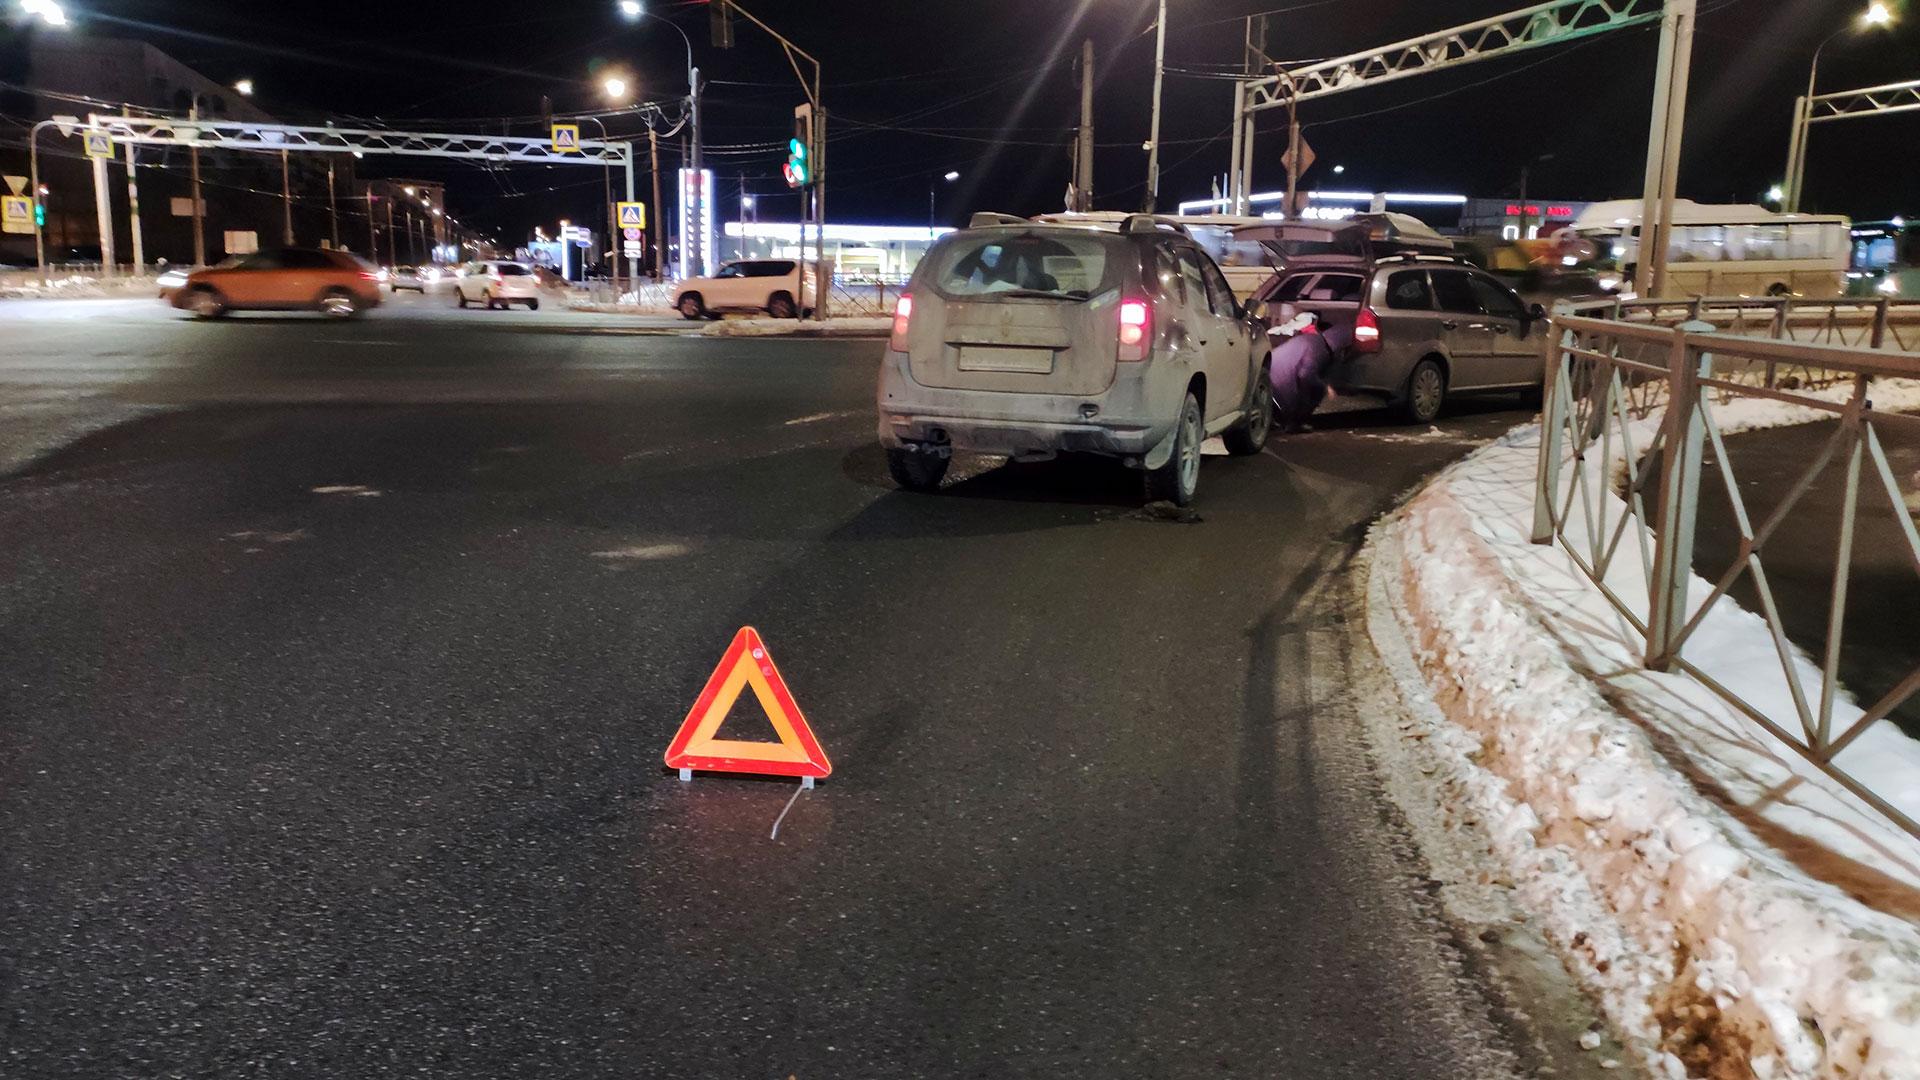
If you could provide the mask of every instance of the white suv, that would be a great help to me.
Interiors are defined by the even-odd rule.
[[[801,263],[792,259],[766,259],[728,262],[712,277],[694,277],[683,280],[675,291],[673,306],[687,319],[717,318],[724,312],[762,312],[777,318],[795,318],[812,309],[814,275],[809,272],[803,289]]]
[[[1232,455],[1259,454],[1271,428],[1271,397],[1265,329],[1241,307],[1215,263],[1175,220],[1134,214],[1113,232],[981,213],[970,227],[939,240],[920,263],[898,305],[878,384],[878,435],[895,481],[910,490],[937,491],[953,451],[971,451],[1035,461],[1068,451],[1109,455],[1144,473],[1148,499],[1186,505],[1194,499],[1205,438],[1220,434]]]
[[[467,264],[461,268],[455,282],[457,306],[464,308],[471,303],[482,303],[488,308],[505,307],[522,302],[532,311],[540,305],[538,278],[528,264],[505,261],[487,261]]]

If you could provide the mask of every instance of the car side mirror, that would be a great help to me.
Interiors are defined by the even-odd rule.
[[[1265,300],[1252,300],[1247,303],[1243,309],[1245,316],[1252,319],[1265,320],[1267,311],[1267,306]]]
[[[1532,303],[1527,310],[1527,316],[1530,321],[1541,321],[1547,319],[1547,313],[1544,307],[1538,303]]]

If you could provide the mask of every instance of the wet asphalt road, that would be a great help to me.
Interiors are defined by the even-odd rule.
[[[639,335],[610,320],[452,318],[399,305],[350,326],[279,317],[194,325],[137,305],[0,307],[0,394],[37,446],[81,435],[0,477],[0,656],[0,1074],[9,1077],[1252,1077],[1488,1080],[1525,1053],[1431,913],[1419,869],[1374,784],[1343,682],[1348,612],[1330,587],[1373,516],[1422,475],[1521,418],[1502,402],[1420,433],[1359,413],[1249,459],[1208,459],[1197,525],[1141,520],[1132,475],[1104,465],[978,466],[934,498],[894,491],[870,434],[874,342],[711,341]],[[768,838],[792,785],[666,774],[659,755],[733,631],[758,626],[836,766]]]

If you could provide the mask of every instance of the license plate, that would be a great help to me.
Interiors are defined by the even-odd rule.
[[[1055,351],[1050,349],[1020,348],[982,346],[962,346],[959,350],[957,367],[962,371],[1048,374],[1053,371]]]

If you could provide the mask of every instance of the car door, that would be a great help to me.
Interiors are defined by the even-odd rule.
[[[1429,274],[1436,301],[1441,340],[1446,344],[1451,361],[1449,384],[1452,388],[1463,389],[1498,384],[1493,345],[1494,332],[1473,288],[1471,272],[1458,268],[1433,268]]]
[[[1490,339],[1489,382],[1501,385],[1523,385],[1541,381],[1543,377],[1543,358],[1525,306],[1516,293],[1486,274],[1471,271],[1470,282],[1492,335]]]
[[[267,303],[273,291],[272,281],[283,271],[279,252],[266,251],[249,254],[233,267],[215,272],[212,283],[225,298],[229,306],[235,308],[257,307]]]
[[[1206,280],[1209,301],[1219,330],[1222,347],[1216,358],[1210,356],[1211,365],[1208,372],[1209,397],[1220,404],[1220,408],[1213,411],[1237,416],[1251,388],[1255,367],[1251,329],[1224,273],[1210,257],[1202,254],[1201,268]]]
[[[329,275],[333,266],[322,252],[297,249],[282,251],[282,270],[266,277],[272,281],[271,296],[266,302],[279,306],[296,306],[314,302],[332,282]]]
[[[1185,300],[1181,324],[1185,346],[1181,351],[1190,371],[1195,370],[1207,373],[1209,388],[1216,388],[1215,374],[1228,366],[1224,360],[1228,346],[1226,331],[1211,302],[1201,255],[1196,248],[1181,244],[1176,250]],[[1209,392],[1206,407],[1206,420],[1211,430],[1213,419],[1226,411],[1236,408],[1245,391],[1243,386],[1237,391]]]

